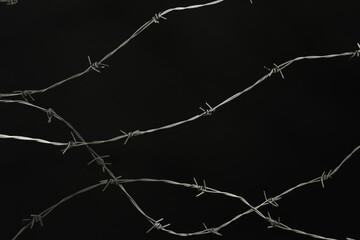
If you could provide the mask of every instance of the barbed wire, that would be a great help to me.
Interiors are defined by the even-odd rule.
[[[66,82],[79,77],[92,70],[100,73],[100,69],[107,67],[103,62],[117,51],[133,38],[148,27],[153,22],[158,23],[159,19],[164,18],[164,15],[170,12],[189,9],[193,9],[216,4],[221,2],[224,0],[219,0],[204,4],[185,7],[180,7],[169,9],[161,13],[157,14],[149,21],[137,30],[133,35],[114,50],[108,54],[100,61],[96,62],[92,62],[90,57],[88,55],[88,60],[90,65],[87,69],[66,79],[40,90],[29,90],[15,91],[14,93],[6,94],[0,94],[0,98],[4,98],[17,96],[21,96],[24,100],[18,100],[0,99],[2,103],[15,103],[20,104],[40,110],[46,113],[48,118],[48,123],[50,123],[53,117],[54,117],[64,123],[70,130],[73,139],[66,144],[66,148],[61,151],[65,154],[67,150],[75,146],[78,141],[85,143],[86,142],[79,132],[67,121],[59,115],[51,108],[46,109],[37,105],[30,103],[28,98],[34,101],[33,94],[45,92]],[[94,151],[88,144],[84,144],[93,158],[88,164],[88,165],[95,161],[102,169],[102,171],[108,173],[115,183],[117,178],[108,166],[111,164],[104,161],[104,156],[101,156]],[[161,220],[156,220],[147,215],[122,185],[118,185],[125,194],[132,204],[155,228],[160,229],[164,228],[169,225],[162,226],[160,223]],[[30,227],[31,229],[36,222],[43,224],[42,220],[50,211],[45,210],[45,211],[39,214],[32,214],[28,224],[21,228],[18,233],[14,236],[14,240],[25,230]],[[66,201],[79,194],[87,191],[98,186],[99,185],[95,185],[80,191],[60,201],[60,202],[49,208],[51,211],[57,206],[63,202]],[[19,136],[12,139],[31,141],[31,138],[30,138]],[[13,137],[1,133],[1,137],[8,139]],[[47,142],[37,138],[37,142],[43,143]],[[57,143],[56,146],[64,146],[65,144]],[[128,135],[128,139],[134,134],[132,133]]]
[[[185,183],[172,180],[164,179],[141,178],[135,179],[125,179],[120,176],[113,178],[101,180],[99,183],[89,186],[74,193],[62,199],[55,204],[37,214],[31,214],[29,219],[23,219],[29,222],[20,229],[13,239],[14,240],[24,231],[29,228],[32,229],[33,225],[38,223],[43,227],[43,219],[56,208],[62,204],[79,195],[95,189],[101,186],[104,186],[102,191],[104,191],[111,185],[120,187],[137,209],[153,225],[145,232],[148,233],[154,229],[161,230],[173,235],[182,236],[191,236],[209,234],[221,235],[220,230],[228,226],[236,221],[240,218],[253,212],[266,221],[270,223],[269,228],[277,228],[318,239],[333,240],[336,238],[331,238],[312,233],[310,233],[290,227],[281,222],[279,217],[277,221],[271,217],[270,213],[264,215],[259,209],[269,204],[279,208],[278,202],[285,195],[311,184],[321,183],[323,186],[323,181],[327,180],[332,177],[343,165],[347,161],[360,149],[360,145],[358,145],[336,166],[334,171],[330,171],[324,178],[324,173],[320,176],[315,178],[298,184],[273,197],[267,198],[265,191],[263,193],[266,200],[254,207],[243,197],[229,192],[223,191],[207,186],[204,179],[203,181],[203,185],[199,185],[196,179],[194,177],[194,183]],[[170,223],[163,225],[160,222],[164,219],[155,220],[147,215],[127,192],[123,186],[123,185],[133,183],[140,183],[138,182],[153,183],[161,183],[193,189],[201,192],[195,196],[198,197],[205,193],[223,195],[227,197],[239,199],[251,209],[237,215],[228,221],[216,227],[209,228],[204,224],[205,229],[187,233],[179,232],[169,229]]]
[[[291,228],[278,220],[274,220],[269,213],[265,215],[259,209],[264,206],[269,204],[275,207],[279,207],[278,201],[285,195],[297,189],[311,184],[320,183],[324,187],[324,182],[330,179],[351,157],[356,152],[360,149],[360,145],[358,146],[337,165],[334,169],[327,172],[323,172],[322,175],[313,179],[299,184],[273,197],[268,197],[264,190],[263,194],[265,199],[261,204],[254,207],[244,197],[228,192],[222,191],[209,187],[204,179],[201,186],[194,177],[194,183],[182,183],[171,180],[161,179],[142,178],[136,179],[124,179],[112,172],[108,166],[112,164],[103,160],[110,155],[99,155],[92,149],[90,145],[100,144],[125,139],[124,145],[133,137],[162,130],[176,127],[186,123],[194,121],[204,116],[209,116],[213,114],[216,109],[232,101],[253,88],[274,74],[278,74],[283,78],[285,78],[282,71],[296,61],[340,57],[344,56],[359,57],[360,53],[360,45],[358,44],[359,49],[355,51],[329,55],[297,57],[279,65],[275,64],[273,68],[269,68],[265,67],[269,72],[250,86],[243,90],[231,96],[213,107],[210,104],[206,103],[207,108],[200,107],[201,113],[190,118],[160,127],[143,131],[139,130],[127,132],[121,130],[122,134],[111,139],[96,141],[86,141],[78,131],[66,120],[59,115],[51,108],[46,109],[30,102],[34,101],[33,94],[42,93],[59,86],[69,81],[79,77],[91,71],[99,72],[110,65],[103,63],[133,38],[138,35],[153,23],[159,23],[160,20],[165,19],[165,15],[173,11],[193,9],[217,4],[225,0],[217,0],[205,4],[193,5],[185,7],[178,7],[169,9],[163,12],[157,13],[154,17],[139,28],[126,40],[115,49],[106,55],[99,61],[93,62],[88,55],[89,66],[83,71],[43,89],[37,90],[21,90],[10,93],[0,94],[0,103],[14,104],[21,104],[42,111],[47,115],[48,123],[51,123],[54,118],[62,122],[69,128],[72,140],[65,142],[54,142],[43,139],[23,136],[0,134],[0,138],[5,139],[11,139],[25,141],[33,141],[44,144],[66,147],[62,149],[63,155],[72,147],[85,146],[92,158],[88,165],[95,163],[100,166],[103,172],[108,174],[110,178],[80,190],[62,199],[58,202],[38,214],[31,214],[29,218],[24,219],[28,223],[20,229],[12,239],[14,240],[24,232],[28,228],[32,229],[35,224],[45,225],[43,221],[45,217],[60,205],[79,195],[103,186],[102,191],[104,191],[110,186],[117,186],[125,194],[128,199],[137,210],[142,215],[148,220],[151,226],[146,232],[148,233],[154,229],[161,230],[173,235],[182,236],[188,236],[208,234],[212,234],[221,235],[220,230],[244,216],[253,212],[263,219],[270,223],[270,228],[278,228],[315,238],[322,239],[333,239]],[[173,230],[169,229],[170,223],[162,223],[164,218],[156,219],[151,217],[140,207],[132,196],[125,190],[124,185],[133,182],[158,182],[195,189],[197,192],[196,197],[200,197],[204,194],[217,194],[224,195],[228,197],[240,199],[249,209],[217,227],[208,227],[204,222],[202,230],[186,233],[180,233]],[[6,99],[13,97],[20,97],[24,100],[18,100]]]
[[[272,69],[265,67],[269,72],[259,79],[254,83],[243,90],[236,93],[219,103],[214,107],[213,107],[205,101],[206,108],[198,107],[202,112],[189,118],[159,127],[146,130],[138,130],[127,132],[120,130],[122,134],[105,140],[97,140],[86,142],[77,141],[72,144],[70,148],[84,146],[102,144],[113,142],[125,139],[124,144],[127,144],[130,138],[146,134],[154,133],[163,130],[171,129],[199,119],[205,116],[210,116],[218,109],[236,99],[249,91],[276,73],[280,74],[284,79],[283,70],[292,64],[299,61],[307,60],[326,59],[350,56],[350,60],[355,56],[359,56],[360,50],[360,44],[357,42],[358,49],[354,51],[324,55],[313,56],[315,55],[297,57],[287,61],[279,65],[275,64]],[[3,134],[0,134],[0,138],[11,138],[19,140],[34,141],[41,143],[59,146],[68,146],[69,143],[52,142],[52,141],[24,136],[11,136]],[[47,113],[50,122],[53,115],[53,108],[45,109],[37,106],[26,101],[18,100],[12,100],[0,99],[0,103],[17,103],[30,106],[41,110]]]
[[[219,4],[225,0],[215,0],[207,3],[187,6],[183,7],[176,7],[165,10],[156,14],[149,20],[140,27],[129,37],[119,45],[113,50],[108,53],[98,61],[92,62],[90,56],[87,56],[89,66],[84,70],[71,76],[42,89],[34,90],[18,90],[11,93],[0,93],[0,98],[8,98],[17,97],[21,96],[24,100],[28,101],[29,99],[34,100],[33,95],[46,92],[62,85],[72,80],[79,78],[84,75],[92,71],[99,73],[103,69],[110,66],[104,62],[112,56],[151,25],[154,23],[158,23],[162,19],[166,19],[165,15],[175,11],[179,11],[195,9],[209,6]],[[8,3],[14,0],[1,0]]]

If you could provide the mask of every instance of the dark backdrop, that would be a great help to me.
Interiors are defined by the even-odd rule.
[[[298,56],[317,55],[355,51],[360,40],[358,1],[255,1],[253,5],[246,1],[228,1],[205,8],[169,13],[166,20],[153,25],[105,62],[111,66],[100,73],[93,72],[45,93],[36,95],[33,103],[46,108],[50,107],[67,120],[88,140],[107,139],[121,134],[120,130],[131,131],[158,127],[199,114],[206,101],[213,106],[235,93],[247,87],[268,72],[263,67],[281,63]],[[175,128],[132,138],[125,147],[121,141],[93,147],[101,155],[110,155],[111,170],[125,178],[162,178],[192,183],[194,177],[206,180],[208,186],[241,195],[254,205],[263,202],[263,189],[271,197],[297,184],[314,178],[334,167],[359,144],[359,58],[341,58],[297,62],[283,71],[285,78],[275,75],[234,101],[217,110],[213,115]],[[96,61],[116,47],[156,13],[172,7],[196,4],[205,1],[20,1],[14,6],[0,5],[0,92],[4,93],[22,89],[41,89],[83,70],[88,66],[87,55]],[[37,143],[0,139],[2,208],[1,239],[11,239],[23,225],[22,219],[42,211],[64,197],[108,177],[95,164],[87,166],[91,158],[85,148],[70,149],[65,155],[60,153],[61,148]],[[45,218],[43,228],[37,225],[21,234],[20,239],[181,239],[160,231],[145,232],[152,226],[134,208],[121,191],[110,186],[104,193],[100,188],[82,195],[62,205]],[[358,188],[359,154],[355,154],[322,190],[321,183],[305,187],[283,197],[278,208],[270,207],[262,209],[291,227],[326,236],[344,239],[348,237],[359,238],[358,221]],[[182,232],[201,230],[203,221],[208,227],[217,226],[247,209],[240,201],[210,194],[195,198],[196,190],[153,183],[135,183],[124,186],[147,214],[155,218],[164,218],[164,223],[171,222],[171,229]],[[54,120],[49,125],[45,113],[19,104],[0,104],[0,134],[28,136],[63,142],[71,140],[69,129],[61,122]],[[309,238],[277,229],[267,229],[268,222],[251,213],[221,230],[224,239],[305,239]],[[190,239],[216,239],[215,234]]]

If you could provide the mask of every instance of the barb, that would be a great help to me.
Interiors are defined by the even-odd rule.
[[[35,91],[33,90],[17,90],[12,93],[14,93],[20,95],[21,95],[21,96],[26,102],[30,101],[28,99],[29,97],[32,101],[36,101],[35,100],[32,96],[33,93],[34,95]]]
[[[203,180],[203,184],[202,186],[198,184],[197,180],[195,179],[197,178],[193,178],[193,179],[195,183],[195,185],[193,187],[197,189],[200,193],[195,196],[198,197],[205,193],[207,191],[206,184],[205,180]]]
[[[25,221],[30,221],[31,224],[30,227],[32,229],[35,223],[39,223],[41,227],[43,227],[43,223],[41,214],[35,215],[37,214],[31,214],[30,217],[31,215],[31,219],[22,219]]]
[[[153,16],[152,21],[155,23],[159,23],[160,18],[161,19],[165,19],[166,20],[168,19],[164,17],[161,12],[159,13],[154,15],[154,18]]]
[[[199,107],[203,112],[203,114],[201,115],[208,116],[212,115],[215,111],[217,109],[212,108],[207,102],[204,103],[207,105],[208,109],[206,109],[206,110],[201,107]]]
[[[216,228],[208,228],[205,224],[204,222],[203,225],[205,228],[204,234],[207,233],[216,234],[214,235],[222,236],[222,234],[217,231],[220,229]]]
[[[279,207],[278,203],[276,201],[281,199],[281,197],[273,198],[267,198],[267,196],[265,190],[263,192],[265,200],[265,201],[269,203],[275,207]]]
[[[107,155],[103,156],[99,156],[93,159],[89,162],[88,163],[87,165],[89,165],[94,162],[96,161],[97,164],[102,167],[102,171],[105,172],[107,168],[107,165],[111,165],[111,163],[107,162],[104,161],[104,158],[110,157],[110,155]]]
[[[120,176],[106,180],[101,180],[100,183],[106,184],[104,188],[103,187],[102,191],[105,191],[108,186],[111,185],[116,185],[116,186],[120,184],[121,184],[119,180],[122,177]]]
[[[88,61],[90,65],[90,68],[95,71],[99,73],[101,73],[100,70],[101,69],[103,69],[110,66],[101,62],[94,62],[93,64],[90,58],[90,56],[86,56],[88,57]]]
[[[0,0],[0,3],[6,3],[8,5],[14,5],[19,1],[17,0]]]
[[[64,154],[70,149],[72,148],[77,144],[73,141],[69,141],[66,147],[67,148],[65,148],[61,150],[62,154]]]
[[[321,184],[324,189],[325,185],[324,187],[324,181],[329,180],[327,179],[331,178],[332,175],[330,174],[332,174],[331,169],[326,175],[325,171],[323,172],[320,178]]]
[[[268,216],[267,218],[266,216],[266,219],[270,224],[271,225],[266,228],[275,228],[279,226],[280,226],[280,217],[278,217],[278,221],[277,221],[273,219],[272,218],[269,212],[267,212]]]
[[[282,70],[279,66],[274,63],[273,62],[274,68],[271,69],[266,67],[265,65],[264,68],[270,71],[269,76],[271,76],[271,75],[276,73],[280,73],[281,76],[284,80],[284,76],[281,70]]]
[[[71,132],[70,132],[72,136],[72,138],[73,140],[68,142],[68,143],[65,149],[61,150],[62,154],[65,154],[67,151],[68,150],[71,148],[73,148],[75,145],[76,147],[77,141],[73,133]]]
[[[335,240],[337,239],[322,236],[317,234],[311,233],[310,233],[290,227],[280,222],[280,218],[279,216],[277,221],[271,218],[271,216],[269,212],[268,211],[268,216],[264,218],[271,224],[267,227],[270,228],[278,228],[283,230],[292,232],[298,234],[303,235],[314,238],[318,239],[327,240]]]
[[[164,225],[164,227],[160,222],[164,219],[162,218],[158,220],[153,222],[153,224],[151,228],[146,231],[147,235],[151,230],[155,229],[159,230],[163,230],[167,227],[171,225],[170,223]]]
[[[130,138],[144,134],[142,132],[142,131],[137,130],[133,132],[129,132],[127,133],[122,130],[120,130],[123,134],[124,137],[126,137],[126,139],[124,143],[124,145],[126,145]]]

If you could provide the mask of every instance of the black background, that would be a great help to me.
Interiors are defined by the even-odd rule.
[[[35,95],[35,104],[47,108],[51,107],[74,126],[86,140],[106,139],[119,135],[121,131],[146,130],[182,120],[200,113],[206,102],[214,106],[226,98],[250,85],[268,72],[263,67],[281,63],[298,56],[317,55],[355,51],[360,40],[358,1],[257,1],[252,5],[247,1],[227,1],[217,5],[193,10],[173,12],[158,24],[154,24],[105,62],[111,66],[100,74],[93,72],[40,95]],[[113,172],[126,178],[162,178],[191,183],[193,178],[205,179],[208,186],[240,195],[255,205],[264,201],[262,190],[273,196],[301,182],[310,180],[333,168],[359,144],[359,58],[340,58],[298,62],[284,70],[285,79],[275,75],[239,98],[219,109],[213,115],[179,127],[133,138],[124,146],[122,141],[95,146],[95,150],[101,155],[109,154]],[[13,6],[0,5],[0,92],[4,93],[22,89],[41,89],[83,70],[88,66],[87,55],[96,61],[116,47],[156,13],[172,7],[196,4],[204,1],[21,1]],[[22,226],[22,219],[42,211],[64,197],[107,177],[97,165],[85,165],[92,159],[85,148],[70,149],[64,156],[60,152],[61,148],[37,143],[2,139],[0,143],[1,157],[1,239],[11,239]],[[145,233],[151,226],[117,188],[109,188],[104,192],[98,189],[84,194],[62,205],[44,219],[44,228],[37,225],[23,233],[18,239],[181,239],[160,231]],[[291,227],[333,238],[360,237],[358,229],[358,188],[359,154],[355,154],[322,190],[321,184],[311,185],[289,194],[279,201],[280,208],[268,207],[262,209]],[[153,183],[135,183],[124,186],[147,214],[156,219],[163,218],[172,224],[170,228],[179,232],[201,231],[203,221],[209,227],[217,226],[247,209],[240,201],[220,196],[206,194],[197,199],[195,190]],[[19,104],[0,104],[0,133],[34,137],[63,142],[71,140],[69,129],[57,120],[48,125],[46,114]],[[267,229],[268,222],[251,213],[221,230],[224,239],[308,239],[302,236],[277,229]],[[216,239],[214,234],[189,239]]]

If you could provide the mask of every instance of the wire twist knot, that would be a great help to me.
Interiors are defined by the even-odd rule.
[[[32,229],[35,223],[39,223],[42,228],[43,226],[42,216],[39,214],[40,215],[33,214],[29,215],[31,216],[31,219],[22,219],[25,221],[30,221],[31,223],[31,224],[30,228]]]
[[[155,23],[159,23],[160,18],[161,19],[163,19],[167,20],[164,16],[163,17],[161,12],[156,14],[154,14],[156,15],[152,17],[152,21]]]
[[[270,70],[269,76],[271,76],[271,75],[276,73],[280,73],[280,74],[283,80],[285,78],[282,72],[282,70],[279,66],[274,63],[273,62],[274,67],[270,69],[271,68],[267,68],[265,65],[264,68],[267,69],[269,72]]]
[[[202,110],[203,111],[202,115],[204,116],[208,116],[212,115],[215,111],[216,109],[211,107],[207,102],[204,103],[207,105],[208,109],[205,109],[201,107],[199,107],[201,111]]]
[[[109,65],[99,62],[92,62],[90,58],[90,56],[88,56],[88,61],[90,65],[90,68],[95,71],[99,73],[100,73],[100,70],[98,69],[103,69],[107,67],[109,67]]]
[[[148,233],[155,228],[155,229],[160,230],[161,230],[171,225],[170,223],[164,225],[164,227],[160,222],[164,219],[162,218],[152,223],[154,225],[145,233]]]

